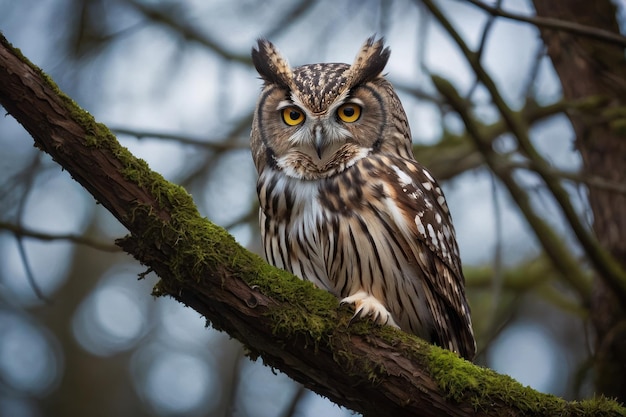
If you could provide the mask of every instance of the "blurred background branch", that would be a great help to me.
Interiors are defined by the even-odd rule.
[[[38,239],[43,241],[66,240],[76,244],[85,245],[101,251],[114,252],[120,251],[120,248],[112,244],[94,240],[87,236],[70,233],[62,234],[51,234],[29,229],[11,222],[0,221],[0,230],[8,231],[20,238],[24,237]]]
[[[544,29],[551,29],[571,33],[578,36],[588,37],[608,43],[612,43],[626,48],[626,37],[614,32],[591,26],[584,25],[570,21],[536,16],[525,16],[520,14],[508,12],[502,9],[499,1],[496,7],[491,6],[479,0],[466,0],[470,3],[488,12],[491,16],[511,19],[535,25]]]

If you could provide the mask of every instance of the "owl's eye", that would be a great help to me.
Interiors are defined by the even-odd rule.
[[[361,107],[354,103],[347,103],[340,106],[337,112],[339,119],[347,123],[352,123],[358,120],[361,114]]]
[[[282,116],[283,120],[287,125],[291,126],[295,126],[300,124],[304,122],[305,118],[304,113],[300,110],[294,107],[288,107],[282,110]]]

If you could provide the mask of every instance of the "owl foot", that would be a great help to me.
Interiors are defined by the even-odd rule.
[[[355,313],[350,322],[356,319],[367,317],[371,318],[376,324],[383,325],[388,325],[399,328],[393,319],[390,312],[373,296],[364,291],[360,291],[350,296],[345,298],[340,301],[341,304],[353,304],[355,307]]]

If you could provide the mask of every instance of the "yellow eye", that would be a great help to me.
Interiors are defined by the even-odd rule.
[[[358,120],[361,114],[361,107],[354,103],[348,103],[343,105],[338,109],[337,114],[339,119],[347,123],[352,123]]]
[[[303,112],[295,107],[288,107],[282,110],[282,116],[283,120],[287,125],[291,126],[295,126],[300,124],[304,122],[305,116]]]

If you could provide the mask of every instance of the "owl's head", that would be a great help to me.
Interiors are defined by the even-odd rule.
[[[292,69],[273,44],[265,40],[259,40],[257,49],[252,50],[253,63],[264,81],[264,87],[255,110],[251,139],[254,161],[259,172],[268,167],[277,169],[294,178],[309,180],[329,177],[343,171],[371,153],[387,152],[409,158],[411,154],[409,129],[403,108],[391,85],[381,74],[389,58],[390,50],[384,47],[382,39],[376,40],[372,36],[364,44],[352,65],[337,63],[307,64]]]

